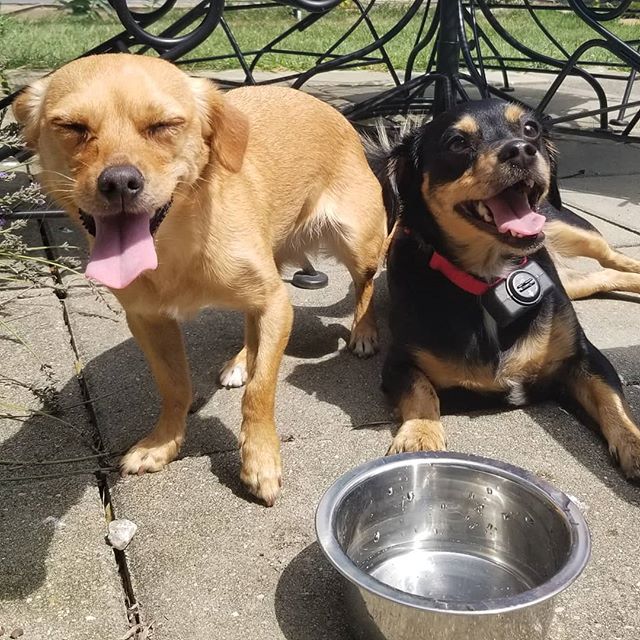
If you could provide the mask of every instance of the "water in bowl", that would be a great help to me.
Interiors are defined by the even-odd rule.
[[[376,579],[401,591],[426,598],[451,602],[477,602],[512,596],[525,592],[534,586],[533,582],[516,569],[503,561],[480,554],[478,549],[459,543],[440,541],[425,541],[418,543],[414,541],[381,550],[371,557],[363,568]]]

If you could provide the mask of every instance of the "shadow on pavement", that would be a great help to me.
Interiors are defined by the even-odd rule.
[[[46,577],[49,548],[57,529],[63,533],[66,515],[90,488],[96,491],[96,517],[101,517],[97,491],[97,477],[93,474],[78,471],[98,471],[96,457],[71,463],[18,469],[0,463],[0,600],[23,599],[43,585]],[[233,464],[220,464],[215,453],[237,451],[241,412],[241,390],[228,391],[217,387],[218,369],[241,347],[243,334],[241,314],[209,310],[183,326],[196,400],[200,406],[207,405],[207,411],[197,411],[188,417],[187,436],[180,457],[207,455],[211,458],[211,472],[236,495],[245,500],[252,500],[239,479],[240,455]],[[159,399],[145,360],[134,340],[129,338],[88,361],[82,371],[92,396],[103,446],[110,453],[109,464],[117,464],[118,456],[151,430],[159,410]],[[20,430],[0,444],[0,461],[63,459],[89,456],[97,442],[95,430],[83,406],[60,412],[58,417],[74,426],[69,427],[41,415],[25,419]],[[335,351],[348,334],[347,328],[337,322],[326,327],[316,314],[339,318],[351,313],[353,305],[351,291],[344,299],[327,307],[298,307],[287,354],[299,358],[318,358]],[[320,368],[312,378],[328,387],[341,377],[343,356],[374,376],[377,366],[372,361],[360,362],[351,355],[338,355],[337,370]],[[74,376],[59,385],[64,407],[78,397],[78,381]],[[75,338],[87,342],[93,338],[83,326],[83,334]],[[47,474],[59,476],[34,481],[33,476]],[[110,327],[102,319],[99,325],[88,323],[86,327]],[[119,482],[118,475],[112,474],[111,483]],[[321,292],[313,292],[321,303]],[[97,345],[89,353],[101,350]],[[360,382],[366,387],[368,377]],[[331,376],[322,382],[322,375]]]
[[[277,585],[275,597],[275,612],[280,629],[287,640],[312,640],[345,639],[351,637],[345,619],[342,580],[325,558],[316,541],[293,558],[284,570]]]

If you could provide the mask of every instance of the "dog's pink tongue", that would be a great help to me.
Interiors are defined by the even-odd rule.
[[[497,228],[500,233],[514,232],[524,236],[535,236],[541,231],[546,221],[545,216],[535,212],[531,208],[524,192],[509,188],[498,195],[485,201],[486,206],[491,210]]]
[[[103,217],[95,216],[96,235],[94,244],[85,273],[86,277],[93,279],[113,289],[121,289],[127,286],[144,271],[156,269],[158,264],[157,257],[152,236],[150,232],[150,221],[147,215],[134,214]]]

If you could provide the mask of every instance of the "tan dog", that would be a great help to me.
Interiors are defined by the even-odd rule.
[[[374,353],[378,342],[370,296],[385,235],[385,216],[379,183],[369,169],[357,132],[337,111],[313,97],[287,88],[240,88],[223,96],[208,80],[190,78],[168,62],[140,56],[116,54],[84,58],[73,62],[27,88],[15,101],[14,111],[29,144],[40,153],[43,186],[77,222],[81,220],[90,233],[91,255],[86,275],[110,287],[124,307],[130,329],[145,354],[162,397],[162,409],[154,430],[128,452],[121,462],[124,473],[159,471],[177,455],[185,434],[185,419],[192,400],[189,370],[177,321],[209,305],[242,310],[246,315],[244,349],[220,371],[225,386],[246,385],[242,408],[241,447],[241,477],[252,493],[272,506],[281,488],[280,446],[273,419],[277,373],[291,330],[292,308],[278,269],[285,263],[299,264],[321,244],[346,265],[355,283],[356,305],[350,348],[362,357]]]

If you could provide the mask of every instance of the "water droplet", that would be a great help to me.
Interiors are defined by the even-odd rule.
[[[489,487],[486,488],[487,494],[491,495],[493,494],[493,490]]]
[[[492,523],[488,523],[486,526],[486,529],[489,531],[493,531],[495,528],[493,524]]]
[[[441,503],[441,509],[444,510],[448,507],[447,506],[446,503]]]
[[[409,502],[413,500],[415,496],[413,491],[409,491],[407,494],[407,499]]]
[[[437,535],[439,534],[439,532],[437,528],[434,529],[434,534]]]
[[[471,530],[475,529],[478,525],[479,524],[475,522],[471,522],[468,527]]]
[[[534,525],[534,520],[533,518],[529,516],[525,516],[524,520],[526,521],[524,522],[530,525]]]
[[[380,534],[379,531],[376,531],[375,535],[374,533],[373,542],[375,543],[379,542],[380,538]]]
[[[465,520],[469,521],[471,518],[470,514],[469,516],[468,514],[465,518]]]
[[[502,515],[503,520],[507,521],[508,520],[509,520],[511,515],[512,514],[503,512]]]
[[[484,509],[484,505],[483,504],[479,504],[478,506],[477,504],[476,511],[478,513],[482,513]]]
[[[474,492],[470,492],[468,497],[469,497],[470,500],[474,500],[475,498],[475,494]]]
[[[390,487],[388,489],[388,495],[393,495],[393,489],[394,488]]]

